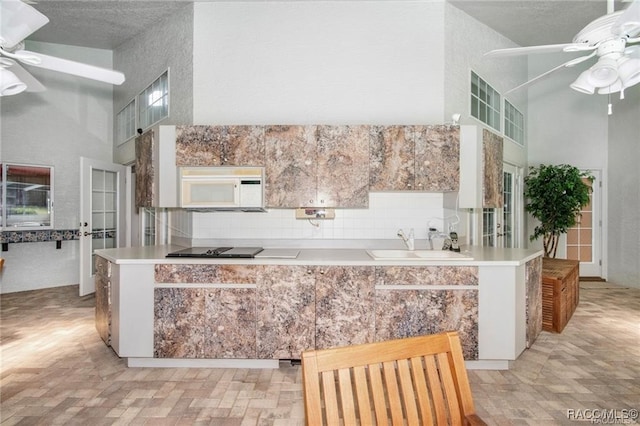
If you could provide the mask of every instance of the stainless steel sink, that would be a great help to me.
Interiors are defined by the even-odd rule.
[[[473,260],[473,257],[457,252],[442,250],[416,250],[412,251],[406,250],[367,250],[367,253],[375,260]]]

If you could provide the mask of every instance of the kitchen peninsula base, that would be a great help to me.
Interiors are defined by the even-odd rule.
[[[96,318],[110,317],[108,332],[104,331],[104,320],[100,321],[104,341],[133,367],[277,368],[280,360],[298,359],[305,349],[332,347],[455,330],[460,333],[468,368],[504,369],[534,342],[541,329],[541,252],[505,249],[472,251],[472,261],[376,261],[359,249],[301,249],[297,259],[272,259],[178,260],[165,258],[166,253],[179,248],[175,246],[98,250],[97,256],[108,276],[96,277],[96,282],[109,287],[110,304],[97,306]]]

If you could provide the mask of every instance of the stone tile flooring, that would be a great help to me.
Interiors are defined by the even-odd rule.
[[[286,365],[276,370],[222,369],[128,368],[99,338],[93,325],[94,297],[78,298],[76,286],[1,295],[0,316],[0,425],[108,425],[117,424],[148,425],[302,425],[304,420],[299,367]],[[595,414],[618,414],[618,424],[637,422],[623,418],[640,410],[640,289],[624,288],[606,283],[582,283],[580,306],[562,334],[543,333],[530,350],[525,351],[508,371],[469,370],[477,411],[490,425],[557,425],[589,422]]]

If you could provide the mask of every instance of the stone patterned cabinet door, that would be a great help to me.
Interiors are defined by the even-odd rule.
[[[439,192],[450,192],[459,190],[460,172],[460,126],[438,125],[436,126],[413,126],[415,146],[415,190]]]
[[[349,267],[331,266],[315,267],[316,331],[316,348],[321,349],[373,342],[375,337],[375,318],[374,313],[375,301],[374,266],[355,266]]]
[[[292,208],[306,206],[311,206],[315,203],[317,179],[317,159],[316,126],[266,126],[265,131],[266,175],[266,207],[285,207]]]
[[[154,358],[201,358],[203,354],[205,319],[205,288],[155,288],[154,293]]]
[[[263,276],[258,284],[257,293],[257,350],[259,359],[300,359],[302,351],[315,348],[315,277],[313,269],[305,266],[292,266],[264,265]]]
[[[528,348],[530,348],[542,331],[542,319],[543,315],[542,310],[542,256],[527,262],[525,272],[525,279],[527,295],[526,298],[526,320],[527,326],[526,339]]]
[[[457,330],[460,335],[465,359],[470,360],[478,359],[478,291],[467,286],[478,286],[478,267],[466,266],[458,266],[410,267],[398,266],[396,267],[376,267],[376,340],[378,341]],[[456,289],[461,285],[465,285],[464,289]],[[404,290],[401,286],[411,286]]]
[[[155,171],[153,154],[155,149],[154,144],[154,133],[152,129],[135,138],[135,156],[136,178],[135,196],[136,208],[145,207],[153,207],[154,194],[156,189],[154,184],[156,171]]]
[[[226,134],[222,141],[222,164],[229,166],[265,166],[265,158],[264,126],[239,125],[237,126],[225,126]]]
[[[248,125],[228,126],[200,125],[185,126],[176,126],[176,162],[178,166],[264,166],[265,161],[264,140],[264,127]]]
[[[483,128],[483,208],[502,208],[504,203],[503,194],[504,179],[503,174],[503,138]]]
[[[110,265],[108,261],[101,257],[95,256],[95,266],[96,268],[94,276],[95,288],[95,299],[96,303],[95,312],[95,324],[99,335],[104,342],[110,346],[111,332],[111,315],[110,292]]]
[[[415,176],[415,146],[413,134],[409,130],[409,126],[371,126],[370,131],[370,191],[379,191],[412,190],[414,186]]]
[[[176,126],[176,166],[218,166],[222,165],[223,153],[223,139],[226,133],[226,128],[222,126],[196,125],[184,125],[180,126]]]
[[[207,289],[205,305],[205,320],[203,354],[204,358],[236,359],[257,358],[256,345],[256,288],[217,288],[215,289]]]
[[[368,207],[369,195],[369,126],[360,125],[356,126],[334,126],[322,125],[317,127],[317,192],[313,206],[320,207],[362,208]]]
[[[156,306],[155,311],[154,356],[159,357],[188,358],[256,358],[256,284],[260,276],[261,266],[249,265],[173,264],[157,264],[155,268],[155,282],[160,284],[155,288]],[[182,287],[189,284],[206,284],[212,287],[186,288]],[[170,284],[180,284],[182,288],[170,288]]]

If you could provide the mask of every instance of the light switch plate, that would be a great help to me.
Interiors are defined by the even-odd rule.
[[[296,208],[296,219],[314,219],[318,220],[325,219],[335,219],[335,209],[331,208]]]

